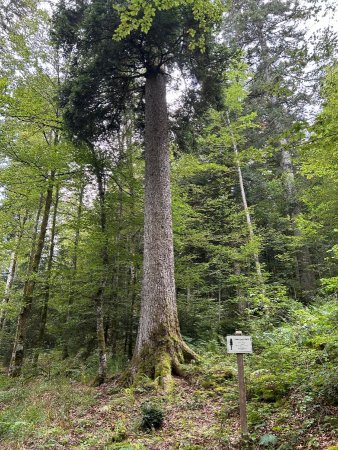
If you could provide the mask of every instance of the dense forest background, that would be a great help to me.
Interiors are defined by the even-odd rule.
[[[143,6],[149,27],[142,21],[140,35],[132,28],[123,35],[115,6],[124,7],[126,2],[89,1],[57,2],[51,6],[32,0],[3,1],[0,13],[0,270],[0,352],[4,385],[17,386],[17,380],[64,377],[86,383],[101,384],[128,367],[135,347],[140,314],[143,254],[144,164],[144,68],[152,51],[165,65],[169,104],[169,137],[176,291],[180,329],[185,342],[211,367],[221,370],[225,336],[239,330],[253,336],[254,353],[247,369],[257,375],[251,380],[253,408],[249,418],[256,430],[270,413],[265,406],[289,397],[309,422],[307,431],[320,426],[330,435],[335,425],[331,408],[337,405],[337,270],[338,152],[337,141],[338,97],[337,34],[327,23],[335,16],[334,5],[327,2],[283,0],[234,0],[223,9],[215,2],[196,3],[193,16],[190,2],[159,2],[160,8],[147,18],[147,2]],[[23,430],[5,415],[0,422],[1,436],[24,435]],[[316,435],[310,435],[304,445],[278,448],[315,448]],[[276,449],[273,434],[267,434],[271,447]],[[167,52],[155,53],[159,41]],[[142,44],[142,64],[136,49]],[[263,401],[259,418],[255,413]],[[211,377],[209,388],[216,387]]]

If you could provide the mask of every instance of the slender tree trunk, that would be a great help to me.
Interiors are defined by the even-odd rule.
[[[27,279],[24,286],[23,299],[23,305],[18,318],[16,333],[9,370],[9,376],[15,377],[21,374],[24,355],[24,350],[26,342],[27,328],[31,310],[35,285],[34,275],[37,274],[45,241],[45,239],[48,222],[52,201],[53,190],[55,175],[55,171],[51,171],[49,178],[49,183],[46,196],[42,221],[34,255],[32,259],[30,268]]]
[[[10,266],[9,267],[7,279],[5,288],[4,297],[2,301],[2,306],[0,314],[0,330],[4,329],[6,306],[9,301],[10,296],[10,292],[13,284],[16,268],[17,260],[17,253],[14,249],[11,254]]]
[[[27,213],[23,219],[22,227],[17,237],[17,241],[15,246],[15,250],[12,251],[11,256],[10,264],[8,272],[8,276],[6,281],[6,285],[0,315],[0,330],[4,330],[3,329],[5,325],[5,320],[6,312],[5,308],[10,298],[10,294],[14,280],[16,271],[18,254],[20,247],[25,225],[27,218]]]
[[[116,354],[118,334],[117,332],[118,326],[118,318],[116,313],[120,298],[120,293],[122,285],[121,280],[120,253],[122,226],[123,204],[123,194],[121,186],[118,186],[118,204],[116,221],[117,225],[116,233],[114,241],[115,250],[113,260],[112,282],[111,309],[109,317],[109,323],[108,340],[112,355]],[[120,151],[124,152],[124,145],[121,141],[120,146]],[[127,302],[125,304],[127,308]]]
[[[228,111],[226,114],[228,127],[229,129],[235,156],[235,160],[237,168],[238,175],[243,207],[246,218],[250,241],[253,241],[255,237],[254,230],[249,209],[248,207],[246,195],[242,173],[240,164],[238,160],[238,152],[237,143],[232,130],[229,115]],[[264,282],[261,269],[261,265],[259,260],[259,256],[257,252],[254,252],[254,259],[257,277],[262,286]]]
[[[297,199],[297,195],[291,155],[289,151],[283,148],[281,154],[281,166],[283,170],[284,178],[284,183],[289,206],[289,210],[293,231],[295,237],[300,237],[301,233],[296,223],[297,217],[301,212],[299,203]],[[302,291],[303,297],[308,297],[314,292],[316,288],[315,275],[311,269],[311,257],[309,249],[306,245],[303,245],[296,254],[295,269]]]
[[[17,237],[17,240],[15,248],[11,255],[10,268],[9,266],[8,277],[6,283],[5,291],[0,314],[0,331],[4,331],[6,324],[6,306],[10,299],[10,295],[15,276],[16,272],[18,255],[20,249],[21,241],[23,236],[25,224],[28,217],[28,213],[26,213],[23,219],[22,225],[19,233]],[[0,340],[0,347],[1,345],[1,338]]]
[[[177,313],[174,270],[173,236],[172,225],[170,181],[170,167],[168,141],[168,122],[166,98],[166,78],[163,72],[157,71],[148,72],[146,79],[145,94],[145,201],[144,212],[144,252],[141,314],[136,344],[131,367],[134,380],[138,380],[139,376],[146,375],[158,379],[164,385],[170,381],[172,370],[179,372],[179,365],[186,359],[191,359],[195,356],[183,341],[180,332]]]
[[[241,284],[237,282],[236,287],[236,292],[238,300],[238,309],[241,316],[245,315],[245,310],[247,306],[247,305],[244,293]],[[235,275],[239,277],[241,276],[241,268],[239,262],[235,262],[235,268],[234,266]]]
[[[220,286],[218,289],[218,324],[220,327],[222,312],[222,289]]]
[[[192,296],[191,291],[191,287],[189,287],[191,286],[187,287],[186,296],[186,306],[187,304],[186,308],[187,312],[190,312],[192,304],[191,303]]]
[[[35,251],[35,247],[38,230],[43,203],[43,194],[41,193],[40,195],[38,208],[34,224],[32,235],[32,241],[31,250],[29,258],[28,273],[30,273],[31,268]],[[3,300],[3,304],[8,303],[9,299],[9,293],[11,289],[14,280],[17,264],[17,254],[15,254],[15,259],[14,257],[13,266],[11,262],[11,267],[9,271],[11,279],[7,280],[8,286],[8,291],[6,286],[5,296]],[[1,314],[1,326],[0,330],[4,330],[6,323],[6,316],[5,311],[6,310],[2,309]],[[28,215],[27,213],[24,218],[23,223],[22,229],[19,236],[17,247],[15,253],[17,253],[20,244],[19,242],[22,238],[24,230],[24,225],[27,219]]]
[[[44,201],[44,195],[42,192],[40,195],[38,209],[37,211],[33,229],[32,234],[32,243],[28,269],[28,275],[31,271],[33,262],[36,249],[36,242],[38,235],[38,230],[40,222],[40,219],[43,207]]]
[[[98,187],[100,210],[100,223],[102,235],[102,246],[101,255],[104,274],[99,288],[94,296],[96,311],[97,340],[98,346],[99,362],[97,381],[98,386],[106,381],[107,373],[107,361],[106,346],[104,322],[104,293],[107,281],[107,275],[109,262],[109,258],[107,246],[107,229],[105,203],[105,188],[103,182],[103,174],[101,168],[97,165],[95,169]]]
[[[65,326],[66,334],[62,352],[62,358],[65,359],[69,357],[68,339],[67,332],[67,328],[71,319],[72,307],[74,301],[77,270],[78,254],[78,249],[80,238],[81,221],[83,205],[83,199],[85,186],[85,182],[83,182],[80,187],[79,192],[79,197],[77,211],[76,226],[74,240],[74,246],[73,251],[71,273],[68,300],[66,320]]]
[[[51,231],[50,244],[47,266],[46,281],[44,297],[42,309],[40,319],[39,330],[36,347],[37,347],[33,358],[33,367],[37,367],[39,357],[40,349],[42,348],[44,339],[47,320],[48,313],[48,309],[50,294],[50,282],[53,264],[54,252],[55,246],[55,242],[56,224],[58,207],[59,197],[59,185],[56,190]]]
[[[129,284],[130,304],[128,322],[128,328],[127,351],[128,359],[131,359],[133,355],[134,340],[135,312],[136,302],[137,268],[136,256],[137,252],[137,235],[133,232],[130,238],[130,258],[131,262],[129,268]],[[131,202],[131,219],[135,221],[135,200],[134,177],[134,171],[132,150],[130,150],[131,144],[128,133],[127,134],[127,153],[129,173],[129,191]]]
[[[132,262],[130,266],[130,305],[128,325],[127,353],[129,359],[131,359],[133,354],[133,349],[134,341],[133,337],[134,325],[135,307],[136,301],[136,279],[135,256],[135,252],[132,255]]]

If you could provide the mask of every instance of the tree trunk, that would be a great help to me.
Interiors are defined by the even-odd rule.
[[[49,183],[46,195],[44,210],[35,252],[31,262],[30,268],[27,279],[25,282],[23,296],[23,305],[18,318],[16,333],[9,370],[9,376],[15,377],[21,374],[24,355],[24,348],[26,343],[27,327],[33,301],[33,297],[35,285],[34,275],[37,274],[45,241],[46,234],[50,210],[52,202],[53,189],[55,176],[55,171],[51,171],[49,178]]]
[[[135,255],[133,252],[132,257],[132,261],[130,265],[130,278],[129,282],[130,298],[130,305],[128,325],[127,336],[128,336],[127,341],[127,354],[129,359],[131,359],[133,354],[133,346],[134,342],[133,338],[134,324],[135,309],[136,299],[136,276],[135,259]]]
[[[2,307],[0,315],[0,330],[2,330],[4,326],[5,320],[5,308],[9,300],[10,291],[13,284],[16,268],[17,259],[17,255],[16,251],[12,251],[11,256],[10,264],[8,272],[4,294],[4,297],[2,301]]]
[[[36,350],[34,354],[33,363],[33,367],[37,367],[39,357],[40,349],[42,348],[45,334],[46,322],[47,324],[48,307],[50,295],[50,281],[53,263],[55,244],[55,239],[56,223],[58,206],[59,198],[59,187],[57,187],[55,195],[55,200],[53,214],[50,242],[49,257],[48,255],[47,269],[45,290],[43,303],[40,320],[38,337],[37,339]]]
[[[94,296],[94,300],[96,309],[96,323],[97,339],[99,358],[99,363],[98,374],[96,384],[100,385],[106,381],[107,373],[107,364],[106,345],[104,323],[104,292],[107,281],[107,275],[109,263],[109,259],[107,245],[107,229],[105,203],[105,190],[102,170],[97,163],[95,170],[97,180],[99,197],[100,219],[100,224],[102,235],[102,247],[101,254],[103,269],[103,276],[99,288]]]
[[[117,227],[114,241],[115,252],[114,250],[113,264],[112,279],[111,283],[112,287],[111,294],[111,302],[108,327],[107,342],[111,349],[111,353],[114,357],[115,353],[116,355],[118,334],[118,326],[119,318],[116,313],[121,296],[120,293],[123,289],[121,285],[121,274],[120,259],[121,237],[123,222],[123,196],[122,187],[118,185],[118,206],[116,216]],[[124,146],[122,142],[120,144],[120,151],[123,152]]]
[[[233,134],[228,111],[226,114],[228,127],[229,129],[235,156],[235,161],[237,168],[238,175],[241,194],[243,206],[246,218],[249,235],[250,241],[253,241],[255,237],[254,230],[249,209],[247,202],[246,194],[244,184],[241,168],[240,164],[238,160],[238,152],[237,143]],[[264,282],[261,269],[261,265],[259,260],[259,256],[257,252],[254,252],[254,259],[257,277],[260,284],[263,286]]]
[[[77,212],[76,224],[73,253],[72,260],[71,275],[69,291],[68,299],[67,312],[65,327],[66,334],[62,352],[62,359],[65,359],[69,357],[69,351],[67,339],[68,339],[67,332],[67,327],[69,324],[71,317],[71,313],[72,305],[74,301],[75,291],[74,293],[77,272],[78,250],[79,243],[80,239],[80,234],[81,222],[83,203],[83,199],[85,186],[85,182],[83,182],[80,187],[79,192],[79,196]]]
[[[44,195],[42,192],[40,195],[38,208],[37,210],[36,217],[32,233],[32,243],[30,256],[28,270],[28,275],[31,271],[33,262],[36,249],[36,242],[38,235],[38,230],[40,222],[40,219],[43,207],[44,201]]]
[[[183,341],[180,332],[177,311],[174,272],[174,262],[170,182],[170,167],[168,141],[168,122],[166,98],[166,82],[165,75],[159,69],[147,73],[145,91],[145,189],[144,224],[144,255],[141,312],[138,334],[131,367],[133,379],[137,381],[144,375],[158,379],[160,383],[165,385],[170,380],[172,371],[179,373],[179,363],[195,358],[194,354]]]
[[[6,306],[10,300],[10,295],[15,276],[17,264],[18,254],[24,230],[24,226],[27,219],[27,215],[23,218],[23,223],[20,231],[17,237],[17,241],[14,249],[11,254],[11,258],[6,283],[4,294],[4,299],[3,297],[0,315],[0,331],[4,331],[6,324]],[[2,345],[2,335],[0,338],[0,348]]]
[[[241,317],[243,317],[244,316],[247,305],[246,299],[243,290],[242,286],[237,280],[236,287],[236,293],[238,300],[238,310]],[[241,268],[239,262],[235,262],[234,270],[235,274],[238,278],[241,276]]]
[[[16,271],[18,254],[20,247],[24,231],[24,227],[27,219],[28,213],[24,216],[20,232],[18,233],[17,240],[15,247],[11,254],[10,267],[9,265],[8,276],[6,282],[6,284],[3,301],[2,302],[2,306],[0,314],[0,331],[4,329],[6,320],[6,310],[5,308],[10,299],[10,294],[14,280]]]
[[[129,252],[130,256],[129,277],[129,288],[130,306],[128,320],[127,343],[127,355],[129,360],[131,360],[133,355],[134,339],[135,313],[136,302],[137,270],[137,234],[133,233],[130,237]],[[135,179],[131,143],[127,136],[127,156],[129,172],[129,191],[131,203],[130,206],[131,210],[130,212],[132,220],[135,221],[135,196],[134,181]]]

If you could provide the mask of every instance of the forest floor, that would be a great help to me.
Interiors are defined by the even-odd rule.
[[[241,439],[239,431],[238,394],[235,368],[221,365],[193,369],[188,380],[175,379],[175,386],[169,394],[158,389],[149,381],[141,387],[120,388],[112,381],[98,388],[64,378],[60,379],[20,381],[14,384],[3,379],[0,394],[0,449],[5,450],[71,449],[112,450],[165,450],[278,449],[285,450],[326,449],[338,444],[338,440],[333,428],[337,427],[338,407],[307,410],[305,398],[297,398],[297,394],[272,402],[263,402],[249,398],[248,411],[250,434],[246,440]],[[142,405],[146,402],[161,408],[164,414],[164,421],[161,428],[147,432],[141,431]]]

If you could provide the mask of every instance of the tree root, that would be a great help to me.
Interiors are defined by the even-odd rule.
[[[196,353],[192,351],[184,341],[180,338],[167,338],[158,343],[155,349],[154,345],[145,346],[140,354],[135,358],[134,356],[131,366],[131,373],[134,384],[142,384],[142,380],[145,377],[152,379],[162,388],[167,391],[172,390],[173,384],[173,375],[185,378],[189,376],[182,365],[193,360],[198,361],[199,359]]]

